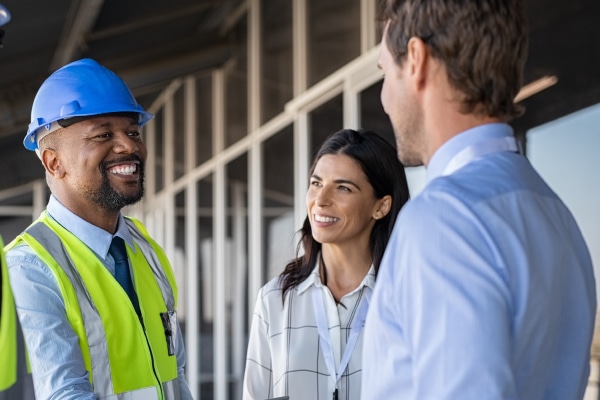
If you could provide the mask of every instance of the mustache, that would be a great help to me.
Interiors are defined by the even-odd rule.
[[[105,170],[106,169],[113,165],[126,162],[135,162],[139,163],[140,169],[143,170],[144,166],[144,162],[142,158],[137,155],[133,154],[129,154],[131,155],[124,156],[114,159],[107,161],[103,161],[100,165],[101,169]]]

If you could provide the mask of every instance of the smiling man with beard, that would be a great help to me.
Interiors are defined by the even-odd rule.
[[[71,63],[52,74],[40,87],[33,104],[31,123],[24,141],[25,148],[36,152],[45,169],[47,182],[52,193],[46,211],[7,247],[7,262],[18,315],[22,325],[29,356],[37,399],[90,399],[103,398],[137,400],[175,400],[192,398],[184,377],[185,351],[175,312],[177,288],[171,267],[164,252],[138,220],[122,216],[121,209],[140,200],[143,195],[144,164],[148,153],[140,135],[141,127],[153,117],[138,104],[125,83],[111,71],[89,58]]]

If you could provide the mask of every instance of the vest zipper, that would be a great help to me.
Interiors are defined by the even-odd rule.
[[[139,320],[142,327],[148,348],[152,364],[152,370],[158,384],[160,391],[162,400],[166,400],[162,383],[157,373],[156,368],[155,361],[153,356],[152,349],[150,342],[148,338],[142,316],[140,310]]]

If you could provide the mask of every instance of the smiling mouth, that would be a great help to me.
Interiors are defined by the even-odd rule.
[[[109,168],[109,172],[113,174],[126,176],[130,176],[136,173],[137,171],[137,164],[130,164],[126,165],[120,165]]]
[[[318,215],[314,215],[314,219],[316,222],[329,223],[335,222],[339,220],[339,218],[324,216]]]

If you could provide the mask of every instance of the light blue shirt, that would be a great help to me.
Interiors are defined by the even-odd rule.
[[[96,399],[84,363],[77,336],[66,317],[65,306],[58,284],[52,272],[27,245],[20,245],[10,250],[6,255],[11,284],[14,294],[16,306],[23,330],[33,377],[36,399],[66,400],[70,399],[87,400]],[[51,196],[47,209],[49,215],[86,244],[98,257],[113,275],[115,268],[114,261],[108,252],[113,235],[104,230],[85,221],[64,207],[55,197]],[[192,399],[184,374],[186,358],[181,331],[178,326],[177,332],[176,351],[179,387],[182,400]],[[120,214],[116,236],[120,236],[133,249],[133,240],[123,218]]]
[[[447,399],[504,399],[546,400],[582,399],[589,375],[590,350],[596,308],[595,285],[591,261],[585,242],[570,212],[523,156],[498,144],[510,141],[512,129],[506,124],[488,124],[459,134],[442,146],[433,156],[427,170],[428,183],[421,193],[404,206],[398,218],[380,268],[366,324],[363,351],[363,374],[362,399],[442,400]]]

